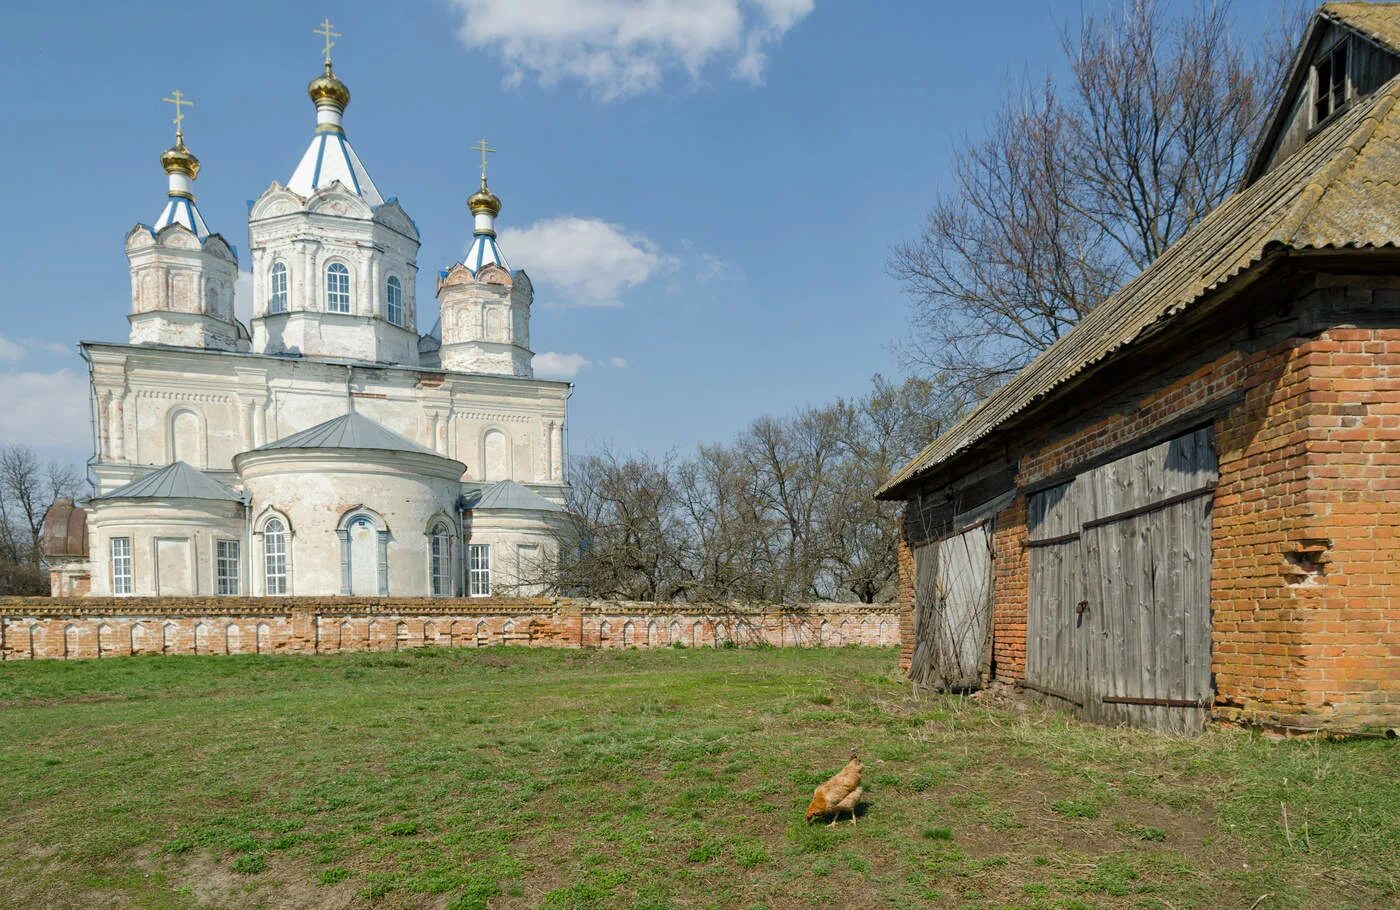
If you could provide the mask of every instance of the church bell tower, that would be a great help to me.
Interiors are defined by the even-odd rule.
[[[346,134],[343,117],[350,101],[350,89],[335,73],[331,58],[332,38],[338,37],[327,20],[317,32],[325,38],[323,70],[307,87],[317,115],[312,138],[286,185],[273,183],[252,206],[248,221],[254,296],[252,322],[253,350],[260,353],[345,359],[410,366],[418,366],[415,293],[419,239],[417,227],[395,199],[383,197]]]
[[[511,272],[498,244],[493,221],[501,211],[501,201],[488,187],[486,175],[486,154],[492,151],[483,139],[476,148],[482,155],[481,186],[467,201],[474,218],[474,240],[462,262],[455,263],[440,276],[437,293],[441,314],[441,364],[445,370],[533,378],[532,353],[529,348],[529,325],[533,294],[531,283],[523,271]]]
[[[167,203],[153,226],[138,224],[128,233],[125,246],[132,280],[132,310],[130,316],[130,343],[140,345],[156,344],[222,350],[247,350],[247,340],[233,314],[237,259],[234,251],[221,236],[210,232],[195,202],[194,185],[201,163],[183,144],[183,107],[193,105],[177,90],[166,101],[175,105],[175,144],[161,155],[161,164],[168,177]]]

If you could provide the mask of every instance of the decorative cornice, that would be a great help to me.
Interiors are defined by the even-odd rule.
[[[138,398],[147,398],[214,403],[229,403],[233,400],[231,395],[225,394],[185,392],[146,388],[135,388],[132,393]]]
[[[471,411],[454,409],[453,414],[460,419],[464,418],[490,422],[490,421],[506,423],[520,423],[529,422],[536,419],[539,415],[507,414],[495,412]]]

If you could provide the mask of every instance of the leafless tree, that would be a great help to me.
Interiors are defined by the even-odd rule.
[[[1157,0],[1125,0],[1107,15],[1087,18],[1061,37],[1072,75],[1064,87],[1049,83],[1014,93],[994,116],[985,138],[965,141],[955,152],[954,191],[935,203],[920,236],[893,249],[890,268],[912,298],[912,327],[900,350],[908,364],[969,398],[981,397],[1054,342],[1133,273],[1145,267],[1236,187],[1279,78],[1281,54],[1265,45],[1246,45],[1231,38],[1228,1],[1202,2],[1182,15],[1169,15]]]
[[[40,542],[44,515],[48,507],[57,497],[75,495],[80,485],[77,471],[70,465],[43,461],[30,448],[19,445],[0,446],[0,593],[43,593],[42,556]]]
[[[703,445],[688,459],[620,458],[609,453],[584,458],[573,468],[570,532],[562,543],[558,570],[539,580],[558,593],[651,600],[798,602],[816,600],[888,601],[895,593],[898,514],[894,505],[874,502],[870,494],[935,434],[959,410],[934,383],[916,379],[896,385],[878,377],[869,395],[780,419],[760,418],[729,445]]]
[[[954,395],[975,400],[1021,368],[1033,353],[1043,349],[1067,331],[1121,280],[1123,266],[1113,255],[1107,232],[1077,206],[1070,117],[1049,85],[1013,99],[997,114],[987,138],[963,145],[954,165],[955,193],[936,202],[919,237],[895,248],[891,268],[913,299],[911,337],[900,349],[909,365],[945,383]]]
[[[684,556],[688,536],[678,513],[671,461],[654,461],[640,455],[624,459],[607,452],[582,458],[573,468],[569,511],[572,527],[561,545],[558,567],[548,586],[557,592],[626,600],[659,601],[676,599],[690,587]]]

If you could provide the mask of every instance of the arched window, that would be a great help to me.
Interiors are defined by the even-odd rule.
[[[269,314],[286,313],[288,306],[288,275],[286,265],[279,261],[273,265],[270,275],[271,290],[269,304]]]
[[[430,575],[432,596],[452,596],[452,537],[450,527],[445,522],[437,522],[430,531]]]
[[[343,263],[333,262],[326,268],[326,307],[328,312],[339,313],[351,313],[350,274],[348,268]]]
[[[266,522],[263,529],[265,594],[272,596],[287,594],[288,585],[287,542],[287,527],[280,518],[272,518]]]
[[[404,326],[403,291],[400,280],[395,276],[390,276],[387,281],[386,296],[386,313],[388,321],[397,326]]]

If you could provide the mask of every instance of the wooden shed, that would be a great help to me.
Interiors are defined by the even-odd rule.
[[[1190,734],[1212,719],[1299,730],[1366,731],[1400,726],[1400,106],[1400,5],[1324,4],[1311,24],[1240,189],[1140,274],[907,465],[876,495],[906,503],[901,556],[902,662],[913,678],[955,691],[1000,680],[1033,690],[1091,720]]]

